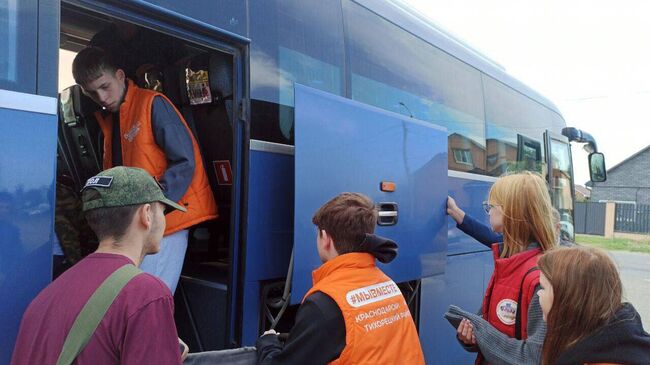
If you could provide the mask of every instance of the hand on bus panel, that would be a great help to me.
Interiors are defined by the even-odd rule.
[[[462,223],[465,216],[465,212],[461,209],[458,206],[455,201],[452,197],[448,196],[447,201],[447,206],[446,210],[448,215],[452,217],[456,222],[457,224],[461,224]]]

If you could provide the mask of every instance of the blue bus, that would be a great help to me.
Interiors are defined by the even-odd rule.
[[[142,35],[141,46],[125,56],[135,63],[137,52],[175,50],[181,55],[170,62],[143,61],[134,77],[140,85],[164,92],[184,115],[199,143],[221,217],[192,228],[183,273],[175,296],[177,331],[194,352],[253,345],[260,333],[272,325],[281,331],[290,330],[299,303],[311,283],[311,271],[319,265],[311,216],[321,203],[342,191],[360,191],[374,199],[380,212],[378,234],[394,239],[400,246],[399,258],[382,268],[399,284],[413,312],[428,364],[469,363],[473,358],[458,346],[453,330],[442,317],[449,304],[478,309],[493,266],[489,249],[460,232],[444,211],[448,194],[471,216],[485,217],[481,206],[494,179],[512,170],[529,169],[542,173],[548,180],[554,205],[561,213],[563,236],[573,238],[574,179],[570,142],[584,143],[592,153],[597,145],[587,133],[567,127],[560,113],[551,102],[507,74],[503,68],[436,27],[399,2],[367,0],[199,0],[188,2],[161,0],[1,0],[0,5],[0,315],[0,363],[8,363],[23,311],[36,294],[52,280],[52,254],[59,246],[54,224],[61,198],[56,187],[65,177],[73,191],[79,191],[86,179],[101,170],[101,134],[92,114],[99,108],[82,94],[70,77],[72,57],[102,31],[131,27]],[[600,176],[602,159],[594,159],[593,173]]]

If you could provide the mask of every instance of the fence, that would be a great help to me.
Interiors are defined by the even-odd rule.
[[[606,207],[606,203],[588,202],[575,202],[574,221],[574,225],[575,233],[580,234],[601,235],[605,235]]]
[[[623,203],[615,203],[575,202],[574,223],[575,233],[579,234],[602,235],[611,238],[614,232],[641,234],[650,234],[650,205],[639,205]]]
[[[619,232],[640,233],[650,233],[650,205],[620,204],[616,204],[615,215],[615,231]]]

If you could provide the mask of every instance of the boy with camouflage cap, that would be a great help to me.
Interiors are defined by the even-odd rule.
[[[158,183],[144,170],[138,168],[116,167],[104,171],[89,180],[82,191],[83,208],[89,225],[96,233],[100,242],[97,251],[82,260],[46,287],[31,303],[24,314],[11,364],[56,364],[65,344],[68,351],[69,334],[77,327],[77,316],[104,282],[125,269],[136,270],[132,265],[139,266],[145,256],[158,252],[165,228],[165,211],[186,210],[165,197]],[[73,354],[77,364],[181,364],[181,357],[173,315],[173,297],[168,287],[159,279],[149,274],[136,271],[121,289],[117,289],[115,298],[109,306],[87,342],[78,352]]]

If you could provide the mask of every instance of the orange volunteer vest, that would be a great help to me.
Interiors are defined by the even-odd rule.
[[[164,152],[156,143],[153,134],[151,116],[153,99],[157,96],[163,97],[169,104],[174,106],[164,95],[150,90],[137,87],[132,81],[128,79],[128,86],[124,101],[119,109],[121,138],[122,161],[124,166],[137,167],[143,168],[158,180],[162,177],[167,168],[167,160]],[[165,235],[171,234],[207,220],[217,218],[218,210],[204,168],[197,142],[181,114],[173,107],[185,126],[192,140],[195,164],[194,174],[188,190],[178,203],[187,208],[187,212],[174,211],[166,215],[166,226]],[[113,168],[112,153],[112,115],[96,112],[96,117],[104,135],[104,142],[103,169]]]
[[[416,365],[425,363],[417,331],[406,302],[397,285],[375,265],[375,259],[370,253],[349,253],[337,257],[327,262],[312,273],[314,286],[305,294],[305,298],[315,292],[320,291],[331,297],[338,305],[343,315],[346,328],[346,345],[339,358],[330,364],[367,364],[380,365],[405,364]]]

